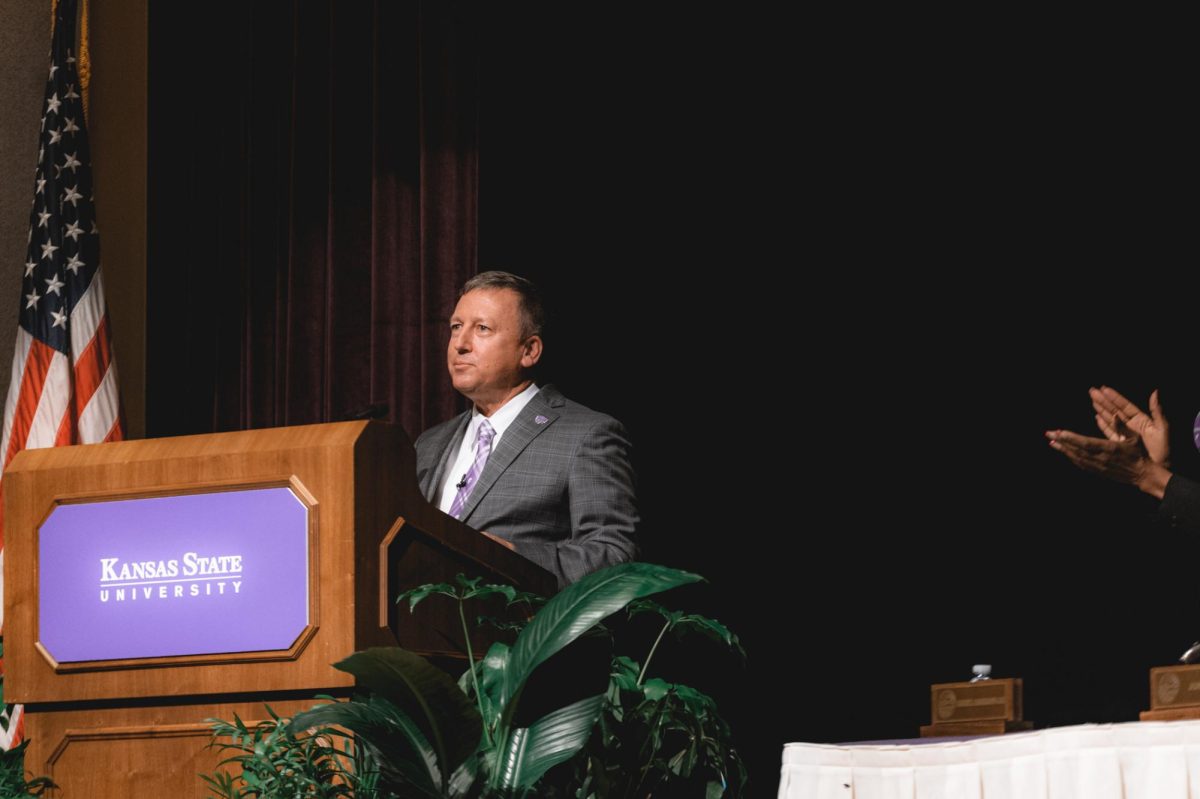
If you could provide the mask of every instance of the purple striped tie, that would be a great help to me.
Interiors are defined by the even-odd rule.
[[[459,518],[477,480],[482,472],[490,453],[494,430],[487,419],[483,419],[477,431],[474,461],[465,477],[455,497],[449,512],[452,517]]]

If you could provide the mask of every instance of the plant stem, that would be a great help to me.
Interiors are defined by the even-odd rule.
[[[482,694],[476,670],[476,665],[470,639],[470,634],[465,617],[464,605],[465,601],[462,597],[458,597],[458,609],[464,635],[464,640],[468,658],[468,664],[473,683],[485,738],[489,747],[493,745],[493,742],[488,721],[486,717],[482,701]]]
[[[646,658],[638,677],[637,684],[640,688],[642,684],[648,669],[649,664],[655,652],[665,633],[669,628],[671,624],[669,620],[660,631]]]
[[[639,753],[644,752],[646,743],[652,743],[652,748],[649,756],[644,758],[644,764],[640,772],[639,780],[634,787],[634,798],[638,797],[641,786],[644,782],[653,763],[654,756],[659,748],[657,732],[663,721],[663,709],[662,704],[666,699],[660,700],[656,708],[648,739],[642,746]]]

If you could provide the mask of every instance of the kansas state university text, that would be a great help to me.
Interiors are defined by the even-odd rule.
[[[99,590],[100,602],[197,598],[241,594],[243,560],[240,554],[210,556],[188,551],[177,559],[134,561],[123,561],[119,558],[100,558],[101,575]]]

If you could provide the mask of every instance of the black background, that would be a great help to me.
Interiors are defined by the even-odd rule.
[[[968,678],[974,662],[1025,680],[1026,716],[1040,726],[1132,720],[1148,705],[1148,667],[1168,664],[1199,636],[1196,540],[1154,525],[1154,501],[1078,471],[1045,444],[1046,428],[1094,429],[1086,389],[1107,382],[1141,404],[1157,386],[1173,426],[1173,460],[1181,473],[1200,475],[1190,428],[1200,406],[1200,320],[1194,312],[1196,182],[1192,44],[1170,39],[1188,26],[1167,18],[1026,11],[722,8],[462,3],[457,6],[481,26],[480,268],[513,270],[540,282],[551,306],[544,374],[571,398],[623,420],[635,441],[646,559],[698,572],[709,582],[662,597],[666,603],[715,616],[740,635],[750,657],[746,666],[702,641],[667,647],[656,659],[657,676],[692,683],[716,697],[750,766],[757,796],[774,791],[783,744],[914,737],[929,717],[929,684]],[[156,9],[156,31],[187,30],[189,10]]]
[[[1191,279],[1195,263],[1194,136],[1173,44],[1161,37],[1165,20],[853,16],[795,21],[743,9],[727,17],[500,14],[486,63],[481,189],[481,267],[519,271],[542,282],[553,307],[546,372],[569,396],[623,419],[635,439],[649,559],[698,571],[710,582],[670,600],[716,616],[740,634],[750,656],[746,669],[704,644],[682,645],[661,676],[695,681],[719,698],[762,794],[774,789],[783,743],[913,737],[929,717],[929,684],[968,678],[974,662],[1026,681],[1026,716],[1039,726],[1133,720],[1148,704],[1148,667],[1169,663],[1199,635],[1196,541],[1153,524],[1154,501],[1073,469],[1041,436],[1048,427],[1094,431],[1086,388],[1109,383],[1142,404],[1157,386],[1173,426],[1174,461],[1183,473],[1200,474],[1189,433],[1200,403]]]

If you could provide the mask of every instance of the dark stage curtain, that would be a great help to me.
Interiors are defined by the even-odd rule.
[[[445,328],[459,285],[477,269],[479,23],[467,4],[380,1],[372,2],[316,2],[157,4],[150,10],[150,186],[148,284],[148,435],[158,436],[334,421],[371,410],[414,434],[458,411],[460,403],[444,374]]]

